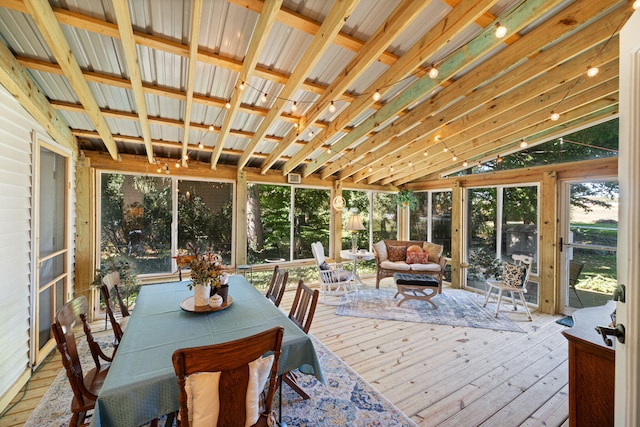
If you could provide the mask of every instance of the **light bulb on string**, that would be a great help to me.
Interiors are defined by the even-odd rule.
[[[210,125],[208,129],[210,130],[208,131],[212,131],[211,132],[215,130],[213,129],[215,129],[213,125]]]
[[[309,136],[311,139],[314,135],[314,133],[311,129],[309,132]]]
[[[448,148],[446,146],[443,148],[443,152],[448,152]]]
[[[498,164],[501,163],[502,163],[503,159],[499,154],[496,159],[496,160]]]
[[[291,107],[291,112],[294,113],[297,111],[297,103],[298,102],[294,101]]]
[[[463,162],[463,166],[466,167],[468,166],[468,162],[466,160]]]
[[[368,171],[370,174],[373,170],[374,169],[370,166],[369,165]]]
[[[332,152],[331,146],[328,146],[327,150],[326,150],[328,154],[331,154]]]
[[[457,156],[453,155],[452,160],[452,161],[456,162],[454,161],[457,161]]]
[[[378,102],[381,98],[381,95],[378,89],[377,91],[377,88],[372,97],[374,101]]]
[[[225,104],[225,108],[228,109],[232,108],[231,107],[231,105],[230,101],[227,101]]]
[[[599,70],[597,67],[589,66],[586,73],[588,77],[594,77],[598,74]]]
[[[263,93],[261,98],[261,102],[264,103],[267,101],[267,94],[265,93]]]
[[[409,161],[408,164],[409,167],[412,167],[413,165],[411,161]]]
[[[640,8],[640,0],[636,0],[636,2],[635,0],[632,6],[633,9],[636,10]]]
[[[245,89],[245,82],[243,81],[242,80],[238,87],[239,90],[242,91]]]
[[[507,32],[507,28],[499,23],[498,21],[496,24],[495,36],[498,38],[504,38]]]
[[[527,143],[523,138],[520,143],[520,147],[522,148],[526,148],[528,145]]]
[[[330,113],[334,113],[336,110],[336,109],[335,105],[333,101],[332,100],[329,106],[328,110]]]
[[[393,166],[390,166],[389,170],[390,168],[390,172],[393,172],[394,170]]]
[[[204,147],[203,143],[201,142],[198,143],[198,148],[201,149],[205,148]]]
[[[559,120],[560,116],[560,114],[552,111],[550,115],[550,119],[551,121],[555,121]]]
[[[423,154],[425,157],[428,156],[428,151],[425,150]]]
[[[429,77],[433,79],[437,78],[439,74],[439,73],[438,69],[434,66],[431,66],[428,72]]]
[[[180,161],[176,161],[175,167],[178,168],[182,167],[181,166]]]

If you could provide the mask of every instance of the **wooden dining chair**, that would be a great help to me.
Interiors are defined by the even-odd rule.
[[[119,291],[120,277],[119,272],[115,271],[105,276],[102,280],[102,284],[100,288],[101,294],[105,302],[106,312],[113,330],[117,343],[121,341],[125,328],[130,317],[130,313],[127,306],[124,302]],[[121,316],[120,320],[116,318],[112,297],[114,295],[118,302],[120,308]]]
[[[275,266],[273,274],[268,288],[265,296],[274,303],[276,307],[279,307],[283,297],[287,282],[288,278],[288,271],[279,268],[279,266]]]
[[[279,358],[284,328],[276,327],[251,336],[228,342],[205,346],[179,349],[174,352],[172,358],[174,369],[178,378],[180,411],[177,425],[189,426],[196,422],[200,424],[222,427],[242,427],[249,425],[256,427],[274,425],[275,419],[271,411],[273,398],[275,393]],[[266,390],[266,398],[261,402],[260,395]],[[262,356],[267,353],[271,353],[266,357]]]
[[[57,313],[55,317],[56,321],[52,324],[51,329],[72,389],[74,397],[71,404],[72,416],[69,426],[80,426],[89,425],[86,421],[88,411],[93,410],[97,396],[101,388],[108,371],[112,358],[106,355],[94,340],[87,318],[88,304],[85,296],[81,296],[65,304]],[[78,352],[74,330],[79,325],[78,320],[80,320],[84,331],[95,366],[84,375]],[[101,360],[108,362],[102,365]]]
[[[296,292],[292,306],[290,310],[289,317],[296,325],[307,334],[312,323],[319,297],[319,290],[312,290],[300,280]],[[290,371],[282,374],[282,381],[289,385],[293,390],[305,400],[309,399],[309,395],[298,385],[296,374]]]

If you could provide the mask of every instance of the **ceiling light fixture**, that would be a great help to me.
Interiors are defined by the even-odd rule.
[[[560,116],[560,114],[552,111],[550,115],[550,119],[551,121],[555,121],[559,120]]]
[[[336,110],[336,108],[333,101],[331,101],[331,102],[328,109],[330,113],[334,113]]]
[[[495,35],[498,38],[504,38],[507,32],[507,28],[499,23],[498,21],[495,26],[496,26]]]
[[[378,102],[381,98],[381,95],[378,89],[377,88],[372,97],[374,101]]]
[[[433,79],[437,78],[439,74],[439,73],[438,69],[434,66],[431,66],[428,72],[429,77]]]
[[[597,67],[589,66],[586,73],[588,77],[594,77],[598,74],[599,70]]]

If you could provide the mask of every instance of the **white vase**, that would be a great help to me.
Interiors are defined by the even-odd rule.
[[[193,288],[194,292],[194,306],[208,306],[210,289],[210,285],[194,284]]]

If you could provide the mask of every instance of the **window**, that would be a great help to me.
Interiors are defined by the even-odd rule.
[[[373,213],[372,217],[373,229],[373,241],[376,242],[386,239],[397,239],[398,224],[397,223],[397,207],[395,203],[395,194],[388,193],[377,192],[373,194]]]
[[[451,224],[452,202],[452,195],[451,191],[416,192],[415,194],[418,199],[418,206],[410,212],[410,240],[416,240],[429,241],[443,246],[443,255],[447,257],[451,257]]]
[[[233,185],[229,183],[198,181],[178,180],[178,249],[187,249],[187,243],[191,243],[198,248],[202,250],[209,248],[221,255],[225,264],[232,264],[232,223],[229,219],[233,217]]]
[[[311,244],[320,240],[325,248],[329,248],[330,214],[330,193],[328,190],[301,188],[294,188],[295,198],[293,241],[295,250],[293,256],[294,260],[312,258]]]
[[[371,248],[370,229],[371,220],[370,219],[370,198],[371,192],[352,190],[344,190],[342,194],[346,202],[346,206],[342,216],[342,236],[341,240],[343,249],[350,249],[352,246],[352,232],[345,230],[351,214],[358,212],[360,216],[363,225],[366,229],[356,232],[358,244],[359,248],[367,249]]]
[[[530,186],[496,187],[467,189],[467,257],[470,267],[467,273],[466,286],[485,291],[485,279],[494,278],[500,274],[503,262],[512,260],[512,254],[521,254],[531,256],[534,260],[532,274],[537,272],[538,202],[538,188],[535,184]],[[526,300],[537,304],[538,298],[537,283],[529,282]]]

